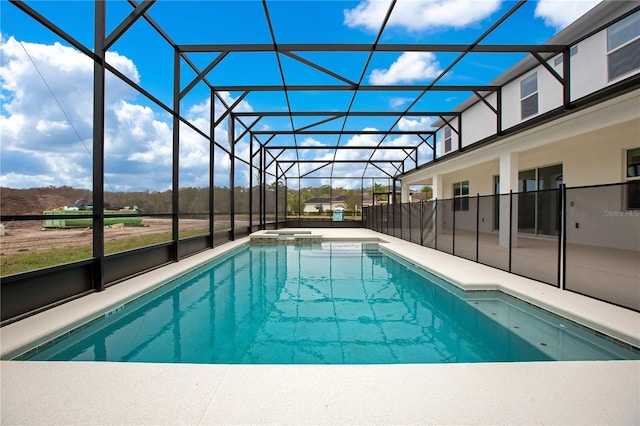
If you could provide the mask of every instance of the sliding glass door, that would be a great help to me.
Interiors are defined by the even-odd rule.
[[[518,232],[535,235],[550,235],[555,236],[559,234],[560,187],[563,181],[562,175],[563,173],[562,164],[519,171],[518,193],[515,199],[518,207]],[[500,180],[498,176],[494,176],[494,193],[496,193],[494,211],[494,229],[498,231],[500,226],[499,209]]]

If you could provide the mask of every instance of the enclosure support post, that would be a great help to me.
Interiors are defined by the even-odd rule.
[[[235,138],[235,122],[233,114],[229,114],[228,123],[228,136],[230,151],[230,192],[229,196],[230,226],[231,227],[230,236],[231,241],[235,240],[235,175],[235,146],[234,142]]]
[[[497,90],[496,95],[496,132],[499,136],[503,134],[502,125],[502,89],[501,87]]]
[[[210,102],[210,126],[209,130],[210,134],[209,177],[209,226],[210,236],[209,247],[211,248],[215,247],[215,170],[215,96],[214,89],[211,89]]]
[[[361,219],[362,221],[364,218],[364,177],[361,177],[361,184],[360,188],[361,196],[361,202],[360,204],[362,212]],[[356,210],[356,214],[357,216],[357,212]]]
[[[558,287],[563,290],[565,289],[566,275],[566,262],[567,240],[567,193],[566,184],[561,184],[561,201],[560,205],[561,210],[558,214],[560,218],[559,225],[560,223],[560,229],[558,253]]]
[[[263,166],[264,148],[261,144],[259,151],[259,160],[258,181],[259,207],[258,206],[259,214],[259,228],[263,231],[265,228],[264,212],[263,191],[264,178],[263,173],[264,173]]]
[[[513,218],[513,190],[510,190],[509,195],[509,219],[508,223],[509,227],[509,233],[508,256],[508,272],[511,272],[512,266],[512,246],[513,228],[512,224]]]
[[[275,172],[275,224],[275,228],[277,229],[279,228],[278,223],[279,216],[278,213],[278,207],[279,209],[278,200],[279,181],[278,170],[278,164],[276,161]]]
[[[287,217],[288,209],[288,183],[286,175],[283,174],[284,182],[284,216],[285,228],[286,226]]]
[[[571,108],[571,68],[570,47],[567,46],[563,52],[563,60],[562,64],[563,72],[562,82],[563,86],[563,105],[566,111]]]
[[[253,233],[253,134],[250,134],[250,143],[249,166],[249,233]]]
[[[301,180],[299,176],[298,178],[298,204],[297,209],[298,215],[298,220],[300,220],[301,219],[302,211],[301,212],[302,206],[302,199],[301,201],[302,196],[301,185]]]
[[[476,256],[475,261],[478,262],[479,260],[479,226],[480,222],[479,217],[479,205],[480,197],[479,193],[477,193],[476,200]]]
[[[179,220],[178,216],[179,212],[179,154],[180,122],[179,118],[180,112],[180,54],[177,48],[174,51],[174,78],[173,87],[174,91],[173,98],[173,138],[172,151],[173,155],[172,162],[172,235],[173,240],[171,257],[173,261],[178,261],[179,253],[178,247],[179,241]]]
[[[412,214],[411,203],[408,203],[408,227],[407,227],[409,232],[408,239],[408,241],[413,242],[412,239],[412,222],[411,218]],[[402,209],[401,211],[401,217],[402,215]],[[401,205],[401,210],[402,208],[402,203]],[[403,235],[402,232],[401,235]]]
[[[419,227],[420,231],[420,245],[423,246],[424,244],[424,200],[420,200],[420,225]]]
[[[266,229],[267,216],[266,215],[266,166],[265,168],[266,162],[266,151],[263,146],[261,156],[261,171],[260,176],[261,174],[261,209],[262,223],[263,229]]]
[[[452,216],[452,254],[455,255],[455,248],[456,220],[456,199],[455,197],[452,201],[452,211],[453,209]]]
[[[435,198],[434,203],[434,247],[437,251],[438,249],[437,239],[438,235],[438,198]]]
[[[104,290],[104,275],[103,271],[104,265],[104,126],[105,76],[105,64],[106,10],[105,2],[95,1],[94,51],[100,60],[94,62],[94,75],[93,128],[93,238],[92,248],[94,257],[93,274],[93,288],[98,291]]]

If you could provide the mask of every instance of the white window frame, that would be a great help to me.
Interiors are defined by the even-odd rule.
[[[636,49],[640,49],[639,45],[640,41],[640,30],[636,30],[636,33],[631,36],[631,38],[620,41],[619,44],[612,46],[613,41],[611,37],[613,31],[621,27],[636,28],[640,28],[640,13],[637,12],[616,23],[607,28],[607,75],[609,81],[614,81],[640,69],[639,67],[634,68],[617,75],[612,76],[611,61],[613,55],[623,49],[624,49],[637,42]]]
[[[624,150],[623,158],[624,170],[624,182],[640,182],[640,173],[636,176],[630,176],[629,167],[629,152],[636,150],[640,151],[640,147],[633,147]],[[631,188],[627,186],[624,192],[624,202],[625,210],[633,210],[635,211],[640,210],[640,206],[635,206],[633,207],[629,206],[629,192]]]
[[[465,181],[457,182],[453,184],[452,190],[453,196],[453,211],[469,211],[469,194],[470,190],[469,181],[467,180]],[[464,192],[466,188],[466,193]]]
[[[521,120],[537,115],[539,111],[538,87],[538,83],[537,72],[534,72],[521,80],[520,83],[521,105]],[[525,114],[525,110],[524,106],[525,102],[529,100],[535,96],[535,112],[530,112]],[[535,83],[535,89],[529,92],[529,86],[532,81],[536,82]]]
[[[562,54],[557,56],[556,57],[554,60],[554,66],[556,66],[556,67],[563,63],[563,56]],[[570,57],[571,57],[575,56],[578,52],[578,47],[577,45],[570,48]]]
[[[449,153],[452,149],[452,131],[450,126],[445,126],[444,131],[443,129],[444,147],[444,153]]]

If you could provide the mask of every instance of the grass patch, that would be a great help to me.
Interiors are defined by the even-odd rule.
[[[5,276],[53,266],[92,258],[92,245],[83,245],[85,246],[55,248],[48,250],[11,254],[0,256],[0,276]],[[171,233],[159,233],[142,235],[105,241],[105,255],[122,252],[166,242],[171,240]],[[179,238],[183,239],[195,236],[208,234],[208,229],[195,229],[179,232]]]
[[[57,248],[49,250],[5,255],[0,257],[0,276],[4,276],[33,270],[81,260],[87,259],[92,257],[92,250],[91,246],[77,246],[79,247]]]

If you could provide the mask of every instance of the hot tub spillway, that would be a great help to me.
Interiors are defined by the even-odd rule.
[[[314,234],[310,231],[259,231],[261,232],[254,233],[250,235],[250,242],[253,243],[263,244],[265,243],[269,244],[278,243],[322,243],[322,235],[318,234]]]

